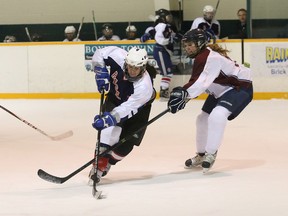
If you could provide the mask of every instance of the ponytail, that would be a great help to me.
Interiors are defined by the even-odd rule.
[[[226,57],[229,58],[228,54],[230,51],[226,49],[223,48],[217,44],[209,44],[206,46],[210,48],[214,51],[217,52],[221,55]]]

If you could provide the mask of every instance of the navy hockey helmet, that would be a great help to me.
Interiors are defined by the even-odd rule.
[[[113,28],[111,24],[110,23],[106,23],[102,25],[102,32],[103,36],[107,39],[105,40],[110,40],[112,38],[113,34]]]
[[[187,31],[184,35],[182,39],[183,42],[193,42],[197,48],[197,52],[191,54],[188,56],[192,58],[196,57],[201,50],[206,48],[207,42],[208,44],[207,36],[204,30],[197,28],[199,29],[195,29]]]
[[[104,23],[102,26],[102,30],[111,29],[113,29],[112,25],[109,23]]]
[[[171,23],[173,19],[171,12],[165,9],[160,9],[155,12],[156,14],[156,21],[166,23]]]

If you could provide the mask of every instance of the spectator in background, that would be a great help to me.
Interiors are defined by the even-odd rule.
[[[41,35],[37,33],[33,33],[31,36],[31,40],[34,42],[38,42],[42,41],[42,36]]]
[[[75,41],[81,41],[80,39],[76,37],[76,30],[74,26],[67,26],[64,31],[65,35],[65,39],[63,40],[64,42]]]
[[[17,41],[16,37],[11,35],[7,35],[7,37],[6,35],[3,42],[5,43],[8,43],[17,42]]]
[[[246,24],[247,26],[246,15],[247,13],[246,9],[242,8],[238,10],[237,14],[239,21],[237,22],[235,34],[228,36],[228,38],[233,39],[243,39],[248,38],[247,35],[247,31]]]
[[[138,39],[139,41],[139,38],[136,38],[137,34],[137,28],[133,25],[128,25],[126,29],[126,38],[122,40],[136,40]]]
[[[114,35],[113,28],[111,24],[110,23],[106,23],[102,25],[102,36],[97,40],[99,41],[103,41],[112,40],[112,41],[116,40],[120,40],[120,37],[118,35]]]
[[[220,33],[220,23],[215,19],[214,19],[216,11],[215,10],[212,5],[206,5],[203,9],[203,17],[199,17],[194,20],[193,22],[190,30],[196,29],[198,28],[206,31],[216,38],[217,39],[219,39]]]

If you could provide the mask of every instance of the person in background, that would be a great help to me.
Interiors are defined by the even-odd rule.
[[[197,155],[185,161],[185,168],[191,168],[201,166],[205,174],[214,164],[224,133],[227,122],[235,119],[245,108],[252,100],[253,96],[253,89],[250,69],[231,60],[227,54],[228,50],[224,49],[217,44],[208,44],[206,33],[201,29],[196,29],[186,32],[182,39],[184,48],[188,56],[194,59],[193,72],[189,81],[182,87],[177,87],[172,90],[168,104],[168,106],[173,114],[184,108],[188,100],[197,97],[206,91],[209,95],[205,101],[201,113],[197,116],[196,123],[196,145]]]
[[[215,14],[216,12],[212,5],[206,5],[203,9],[203,17],[199,17],[194,20],[191,26],[191,28],[190,30],[196,29],[198,28],[203,30],[207,32],[213,36],[217,39],[219,39],[220,35],[220,23],[215,18]]]
[[[106,175],[112,165],[114,165],[123,159],[132,151],[134,146],[139,146],[144,136],[146,129],[145,125],[148,121],[152,104],[156,96],[153,86],[153,80],[156,75],[156,69],[148,64],[148,56],[146,50],[134,47],[127,51],[115,46],[109,46],[104,48],[96,50],[92,59],[97,87],[100,93],[104,89],[108,92],[102,110],[103,114],[95,116],[92,126],[97,130],[101,130],[100,141],[100,153],[111,147],[119,141],[143,127],[143,129],[130,139],[126,141],[111,151],[106,155],[98,159],[98,169],[97,171],[94,163],[89,175],[89,179],[99,182],[101,177]],[[107,66],[110,68],[108,72]]]
[[[17,42],[17,40],[15,36],[11,35],[6,35],[3,41],[5,43],[10,43]]]
[[[237,11],[238,20],[239,19],[236,26],[236,33],[227,37],[230,39],[243,39],[247,38],[247,25],[246,16],[247,12],[246,9],[242,8]]]
[[[147,27],[144,33],[140,38],[140,40],[143,44],[144,43],[148,40],[154,40],[155,34],[155,30],[154,26],[151,26]]]
[[[99,39],[98,37],[98,41],[103,41],[112,40],[112,41],[116,40],[120,40],[120,37],[118,35],[114,35],[113,28],[111,24],[110,23],[106,23],[102,25],[102,35]]]
[[[164,9],[160,9],[156,11],[155,32],[155,36],[154,38],[156,42],[153,52],[153,56],[156,61],[159,68],[160,73],[162,76],[160,83],[160,100],[169,100],[169,90],[170,84],[173,74],[172,68],[173,66],[171,58],[173,54],[173,44],[176,37],[176,28],[172,27],[173,17],[169,10]]]
[[[31,36],[31,40],[34,42],[39,42],[43,40],[43,39],[41,35],[37,33],[33,33]]]
[[[76,30],[74,26],[66,26],[65,31],[64,29],[65,39],[64,38],[63,42],[76,41],[81,41],[80,39],[76,37]]]
[[[128,25],[125,31],[126,33],[126,38],[122,40],[139,40],[139,38],[137,38],[137,28],[133,25]]]

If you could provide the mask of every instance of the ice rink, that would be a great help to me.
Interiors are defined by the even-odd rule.
[[[2,100],[0,104],[40,129],[53,136],[72,130],[75,135],[60,141],[53,141],[4,111],[0,109],[0,215],[7,216],[141,216],[258,216],[288,216],[288,100],[279,100],[253,101],[239,117],[227,125],[223,142],[218,153],[217,159],[211,171],[203,176],[201,169],[187,170],[183,168],[185,160],[195,155],[195,120],[204,101],[196,100],[189,102],[184,110],[174,115],[167,113],[148,127],[145,137],[140,147],[135,147],[131,154],[111,169],[108,175],[103,178],[97,189],[103,191],[105,199],[95,200],[92,195],[92,188],[87,185],[90,166],[63,184],[54,184],[40,179],[37,175],[37,170],[41,168],[51,174],[63,177],[79,168],[93,158],[97,134],[91,125],[94,116],[99,110],[99,100]],[[156,100],[153,105],[150,119],[166,109],[166,103]]]

